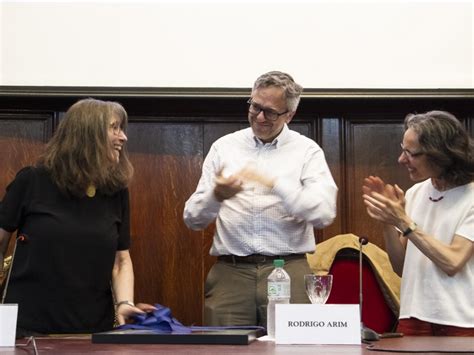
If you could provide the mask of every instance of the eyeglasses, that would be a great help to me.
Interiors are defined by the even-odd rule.
[[[417,152],[412,152],[404,148],[403,143],[400,143],[400,146],[402,150],[402,154],[405,154],[406,157],[410,159],[415,158],[424,154],[426,154],[425,153],[421,151]]]
[[[274,110],[262,107],[259,105],[253,102],[251,98],[246,102],[249,104],[249,113],[256,116],[262,112],[267,120],[272,121],[276,121],[280,116],[285,114],[289,112],[289,110],[287,110],[281,113],[279,113]]]
[[[109,127],[109,128],[113,133],[113,134],[118,136],[122,131],[123,133],[123,129],[119,122],[112,122]]]

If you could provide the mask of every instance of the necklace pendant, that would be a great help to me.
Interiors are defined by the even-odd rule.
[[[89,185],[86,190],[86,195],[90,198],[94,197],[96,194],[96,190],[95,186],[91,185]]]
[[[433,198],[430,196],[429,195],[429,200],[433,202],[437,202],[441,201],[444,197],[444,196],[445,195],[441,196],[438,198]]]

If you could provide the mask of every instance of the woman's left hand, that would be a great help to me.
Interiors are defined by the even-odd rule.
[[[138,314],[143,314],[151,312],[157,309],[152,305],[144,303],[139,303],[134,306],[125,303],[118,306],[116,311],[117,317],[117,321],[119,325],[125,324],[127,320]]]

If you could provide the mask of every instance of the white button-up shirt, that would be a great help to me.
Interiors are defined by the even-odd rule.
[[[276,255],[311,252],[315,251],[315,243],[313,227],[322,228],[332,223],[336,214],[337,187],[330,172],[322,150],[314,141],[290,129],[285,125],[281,133],[270,143],[263,143],[255,137],[251,128],[244,129],[222,137],[213,144],[204,162],[202,174],[196,190],[186,203],[184,211],[184,220],[188,227],[195,230],[202,229],[216,219],[216,229],[210,255],[236,255],[243,256],[253,254]],[[254,183],[246,183],[243,190],[231,198],[220,202],[214,197],[215,173],[224,167],[223,175],[233,174],[250,165],[262,174],[275,179],[275,184],[273,189]]]

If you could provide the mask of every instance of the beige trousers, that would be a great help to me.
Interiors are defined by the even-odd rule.
[[[266,327],[267,291],[267,278],[274,268],[272,262],[256,264],[226,262],[218,260],[210,270],[205,285],[205,298],[204,325],[211,326],[253,326],[257,325]],[[291,277],[291,296],[290,303],[310,303],[305,291],[304,280],[304,275],[312,273],[306,258],[286,260],[284,268]]]

